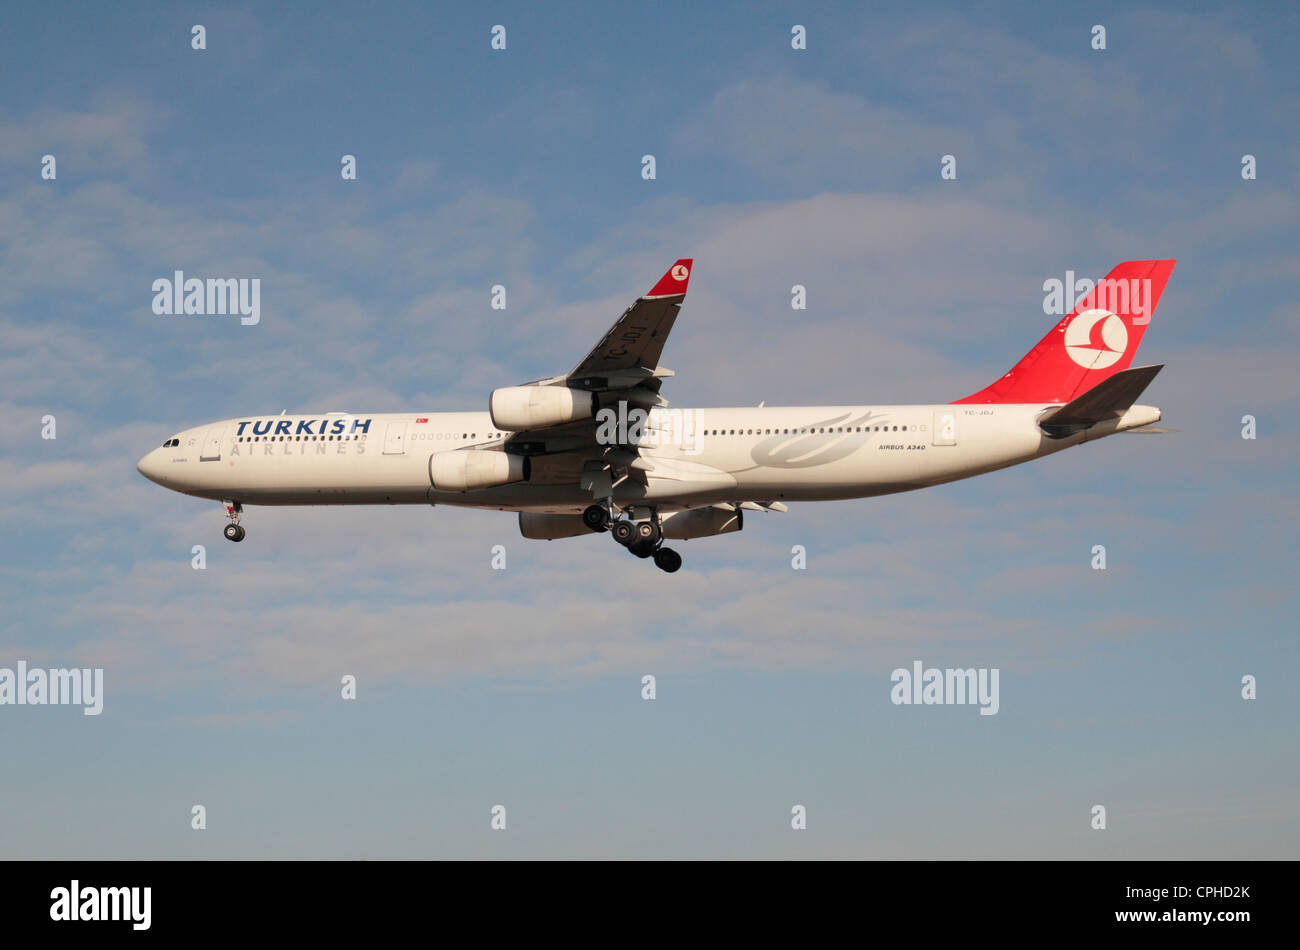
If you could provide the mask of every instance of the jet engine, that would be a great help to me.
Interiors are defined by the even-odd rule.
[[[521,535],[526,538],[537,540],[551,540],[592,534],[592,529],[586,525],[580,514],[556,514],[524,511],[519,513],[519,524]]]
[[[525,457],[496,450],[458,450],[438,452],[431,455],[429,463],[429,473],[432,486],[439,491],[467,491],[494,487],[527,480],[530,476],[530,461]]]
[[[597,394],[558,386],[521,386],[495,389],[490,395],[490,414],[494,425],[500,430],[516,431],[553,426],[595,417],[597,409]]]

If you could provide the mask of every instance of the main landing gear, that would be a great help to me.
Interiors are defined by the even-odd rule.
[[[585,525],[593,531],[600,532],[608,529],[612,519],[609,510],[605,506],[593,504],[583,511],[582,516]]]
[[[231,501],[225,501],[224,505],[230,521],[225,527],[223,531],[225,538],[233,542],[238,542],[243,540],[246,534],[244,527],[239,524],[239,517],[242,512],[242,506],[239,502]]]
[[[661,527],[657,511],[652,510],[650,521],[635,522],[615,516],[612,505],[593,504],[584,510],[582,517],[587,527],[594,531],[609,530],[614,540],[628,549],[631,554],[643,559],[652,558],[656,566],[668,573],[676,572],[682,565],[682,557],[672,549],[664,547]]]

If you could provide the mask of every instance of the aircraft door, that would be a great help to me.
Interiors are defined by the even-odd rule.
[[[934,418],[932,444],[936,446],[950,446],[956,444],[955,422],[956,418],[955,412],[950,410],[934,412]]]
[[[405,453],[405,436],[407,427],[407,423],[389,423],[386,428],[384,455],[399,455]]]
[[[201,446],[200,461],[206,461],[221,460],[221,447],[224,440],[225,427],[221,426],[211,427],[205,432]]]

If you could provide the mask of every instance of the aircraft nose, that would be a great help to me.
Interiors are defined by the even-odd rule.
[[[141,458],[137,464],[137,469],[143,476],[156,483],[162,484],[161,472],[162,466],[158,454],[159,450],[155,449]]]

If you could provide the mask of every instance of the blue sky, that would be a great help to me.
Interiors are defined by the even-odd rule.
[[[0,706],[0,857],[1295,857],[1300,853],[1294,567],[1300,177],[1293,5],[1189,11],[1170,6],[904,5],[885,11],[848,5],[465,5],[53,6],[13,11],[0,42],[0,426],[0,663],[105,668],[105,710]],[[509,515],[419,508],[249,510],[244,544],[224,543],[220,507],[166,492],[138,476],[134,461],[175,431],[211,419],[271,411],[484,409],[490,389],[566,371],[675,258],[695,257],[690,296],[664,355],[674,406],[941,402],[979,390],[1046,332],[1042,283],[1069,270],[1094,278],[1127,258],[1179,259],[1138,359],[1168,364],[1148,393],[1175,434],[1118,437],[981,479],[890,498],[812,505],[749,520],[743,533],[681,544],[687,567],[668,578],[598,538],[528,543]],[[262,322],[154,315],[150,285],[173,272],[262,278]],[[1001,711],[891,705],[889,671],[913,662],[1001,669]],[[808,830],[790,830],[791,805],[808,807]],[[792,284],[808,287],[808,310],[790,310]],[[340,700],[342,675],[358,677],[358,700]],[[358,180],[340,179],[341,155],[357,156]],[[208,830],[190,830],[191,805],[207,807]],[[1107,830],[1089,829],[1092,805],[1107,806]],[[207,50],[190,49],[192,24],[207,26]],[[1107,571],[1089,569],[1094,544],[1108,548]],[[207,545],[207,570],[190,569],[192,545]],[[789,48],[794,23],[807,26],[808,49]],[[943,154],[957,157],[957,180],[939,179]],[[488,307],[496,283],[509,289],[505,312]],[[58,179],[40,179],[42,155],[56,155]],[[1245,674],[1259,677],[1258,699],[1240,699]],[[508,807],[504,833],[488,827],[496,803]],[[1107,50],[1089,48],[1094,23],[1107,27]],[[507,26],[507,50],[488,48],[496,23]],[[657,676],[658,698],[641,700],[642,675]],[[1258,439],[1240,438],[1242,415],[1257,417]],[[641,155],[656,156],[657,180],[641,179]],[[808,570],[791,570],[792,546],[807,548]],[[1241,179],[1242,155],[1256,156],[1258,179]],[[57,440],[40,438],[45,414],[57,416]],[[490,570],[499,543],[510,567]]]

